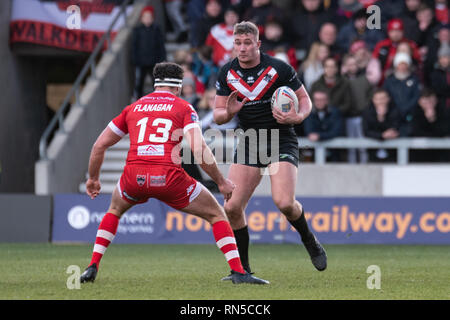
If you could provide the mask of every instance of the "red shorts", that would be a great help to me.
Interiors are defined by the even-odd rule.
[[[191,177],[180,167],[175,167],[159,165],[138,166],[130,165],[126,165],[123,173],[117,185],[119,193],[124,200],[132,204],[146,203],[149,198],[155,198],[178,210],[186,207],[199,195],[202,189],[202,184]]]

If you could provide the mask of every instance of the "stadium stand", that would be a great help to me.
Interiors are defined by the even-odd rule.
[[[40,142],[40,160],[36,162],[35,171],[32,164],[37,160],[38,139],[49,121],[49,116],[59,109],[58,97],[69,90],[68,83],[44,88],[41,71],[47,67],[38,58],[22,59],[24,51],[28,56],[48,55],[48,48],[19,46],[11,37],[20,29],[15,28],[10,35],[2,31],[3,42],[10,36],[13,52],[2,46],[3,63],[8,63],[8,72],[1,74],[5,83],[7,75],[23,73],[26,76],[16,79],[20,89],[28,93],[15,102],[18,112],[2,111],[2,129],[14,124],[32,129],[31,134],[17,139],[20,144],[30,145],[28,157],[13,156],[15,151],[2,152],[1,190],[31,192],[34,189],[37,194],[51,194],[53,191],[72,192],[79,191],[86,175],[87,157],[92,141],[109,119],[131,101],[134,86],[134,66],[130,57],[132,29],[139,24],[140,13],[145,6],[152,5],[155,24],[159,26],[166,40],[165,47],[168,60],[183,64],[187,77],[185,82],[195,90],[194,108],[207,90],[213,87],[218,66],[214,63],[214,49],[208,47],[208,31],[224,25],[224,14],[230,8],[244,18],[258,23],[265,51],[291,63],[298,71],[298,77],[312,87],[319,85],[332,88],[338,79],[346,79],[351,85],[352,108],[341,108],[344,129],[340,137],[328,141],[310,141],[306,136],[303,125],[295,127],[299,137],[301,158],[304,164],[326,164],[328,165],[365,162],[360,153],[348,152],[348,149],[391,149],[395,155],[391,163],[404,164],[415,163],[417,158],[413,154],[418,149],[442,149],[444,157],[428,158],[428,161],[448,161],[450,131],[444,128],[438,138],[436,135],[424,137],[410,132],[411,124],[421,115],[418,99],[423,89],[431,87],[436,92],[440,121],[450,122],[449,90],[450,33],[448,7],[443,7],[442,1],[418,1],[420,5],[415,6],[409,1],[406,5],[402,2],[379,0],[378,1],[242,1],[206,0],[175,1],[169,4],[163,1],[132,1],[132,12],[129,15],[126,26],[118,32],[109,49],[101,55],[89,58],[75,49],[69,57],[79,60],[73,70],[79,72],[84,62],[88,61],[83,80],[76,82],[73,76],[70,102],[54,121],[65,130],[50,129]],[[393,109],[405,107],[405,99],[408,98],[408,110],[403,113],[402,125],[408,128],[399,128],[400,136],[389,141],[354,136],[354,132],[363,130],[361,118],[371,101],[371,91],[383,86],[392,95]],[[113,148],[105,161],[104,176],[114,180],[118,174],[110,170],[124,159],[120,146]],[[381,8],[381,27],[369,32],[366,26],[370,15],[364,10],[373,3]],[[337,77],[328,77],[322,65],[326,56],[336,61]],[[22,115],[30,101],[39,101],[39,109],[34,109],[33,121],[23,122]],[[340,150],[333,160],[334,164],[329,164],[326,158],[328,148]],[[17,158],[21,158],[21,170],[4,170]],[[4,103],[12,104],[19,91],[8,92]],[[2,3],[3,15],[11,11],[13,0]],[[28,172],[26,178],[15,186],[13,182],[15,176]],[[1,150],[12,150],[10,143],[2,136]],[[346,61],[356,61],[357,69],[349,72]],[[145,92],[151,91],[151,80],[147,77],[144,84]],[[358,96],[356,93],[364,86],[365,94]],[[125,1],[106,1],[117,6]],[[21,68],[11,69],[19,64],[10,63],[13,60],[18,61]],[[433,128],[433,117],[428,117],[428,123]],[[3,18],[2,23],[11,19],[10,15]],[[46,91],[53,97],[46,100]],[[220,41],[213,44],[220,49]],[[402,69],[401,66],[407,64],[410,68]],[[356,170],[364,170],[364,165]]]

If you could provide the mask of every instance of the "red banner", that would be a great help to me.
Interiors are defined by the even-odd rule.
[[[52,46],[66,49],[87,52],[93,51],[103,34],[103,32],[97,32],[63,28],[49,23],[34,21],[15,21],[10,23],[10,42],[25,42],[49,46]],[[116,34],[114,33],[110,36],[113,38]],[[104,48],[106,48],[106,42]]]
[[[106,3],[102,0],[93,0],[89,2],[66,0],[45,1],[39,0],[13,0],[10,28],[10,43],[30,43],[84,52],[92,52],[120,9],[120,6],[109,3]],[[111,40],[113,40],[119,29],[123,24],[123,17],[120,17],[112,29]],[[69,24],[74,21],[74,15],[79,15],[78,26],[74,27]],[[67,9],[75,5],[76,11]],[[127,10],[128,14],[131,10],[131,6]],[[108,44],[105,43],[103,50]]]

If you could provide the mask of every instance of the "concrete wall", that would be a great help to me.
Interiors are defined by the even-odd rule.
[[[48,150],[49,160],[41,160],[36,163],[36,176],[35,193],[40,195],[67,192],[77,192],[79,183],[83,180],[87,169],[89,156],[92,145],[97,137],[112,118],[119,114],[124,107],[130,103],[133,81],[133,71],[130,62],[130,52],[131,28],[127,28],[120,31],[116,37],[110,52],[104,53],[97,67],[96,79],[89,79],[80,95],[81,105],[72,107],[65,120],[66,133],[57,133],[51,143]],[[138,4],[135,9],[130,20],[130,26],[138,20],[142,4]]]
[[[0,194],[0,217],[2,222],[0,224],[0,242],[49,242],[50,237],[52,210],[52,197],[48,196],[38,196],[26,194]]]
[[[0,186],[0,192],[34,192],[34,164],[38,157],[38,145],[39,139],[44,130],[48,120],[46,110],[46,79],[45,60],[35,57],[19,57],[12,53],[9,46],[9,26],[12,0],[0,1],[0,115],[0,163],[1,167]]]
[[[366,196],[371,197],[390,196],[412,196],[445,197],[450,197],[450,167],[446,165],[410,165],[406,166],[390,165],[359,165],[337,164],[318,165],[310,164],[300,164],[297,177],[296,196],[322,196],[327,197]],[[261,182],[255,190],[254,195],[271,196],[270,176],[264,176]],[[227,177],[230,165],[219,165],[221,172]]]

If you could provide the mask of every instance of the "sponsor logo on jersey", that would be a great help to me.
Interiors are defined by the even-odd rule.
[[[146,180],[146,175],[136,175],[136,180],[138,185],[142,187],[145,184]]]
[[[151,145],[146,145],[138,146],[137,153],[138,156],[164,156],[164,145],[162,144],[158,145],[154,145],[150,144]]]
[[[158,187],[167,185],[166,184],[166,175],[161,175],[163,176],[150,176],[150,186],[156,186]]]
[[[186,191],[187,191],[187,195],[189,195],[193,190],[195,186],[195,184],[193,184],[189,186]]]
[[[191,120],[194,122],[198,122],[199,120],[199,118],[196,112],[192,112],[191,115]]]

